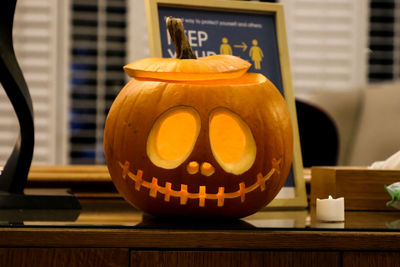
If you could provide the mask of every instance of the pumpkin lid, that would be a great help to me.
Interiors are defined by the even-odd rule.
[[[137,78],[148,78],[180,81],[184,80],[188,81],[203,80],[230,79],[237,78],[243,75],[248,70],[251,65],[250,63],[238,57],[229,55],[212,55],[214,56],[200,57],[196,59],[159,58],[146,58],[130,63],[123,67],[125,71],[129,76]]]

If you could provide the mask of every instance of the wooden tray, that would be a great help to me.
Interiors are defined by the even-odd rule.
[[[392,199],[383,186],[400,181],[400,170],[371,170],[364,167],[313,167],[311,171],[311,186],[310,199],[311,205],[315,205],[316,198],[325,199],[330,195],[334,198],[345,197],[345,210],[391,210],[396,211],[396,209],[386,206],[386,203]]]

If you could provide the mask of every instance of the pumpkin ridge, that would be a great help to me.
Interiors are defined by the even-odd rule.
[[[119,109],[116,115],[116,117],[119,117],[119,115],[122,109],[124,104],[128,98],[128,97],[126,94],[120,106],[119,105]],[[112,134],[112,138],[111,142],[112,146],[110,147],[115,148],[115,139],[116,141],[115,135],[115,131],[113,135]],[[113,128],[111,125],[111,129],[113,129],[118,124],[118,120],[115,120],[114,123]]]
[[[125,118],[122,118],[124,123],[128,126],[128,128],[132,128],[132,126],[129,127],[128,125],[132,124],[133,123],[128,120],[132,117],[131,115],[133,111],[134,110],[135,110],[136,103],[138,102],[140,98],[143,93],[143,90],[128,90],[128,88],[126,89],[130,92],[128,94],[131,99],[133,94],[137,94],[136,95],[133,100],[130,104],[129,111],[126,113]],[[127,131],[124,131],[124,133],[121,137],[121,144],[125,144],[125,140],[129,137],[127,137],[128,133]],[[135,85],[135,80],[132,80],[132,83],[134,87]],[[129,82],[127,86],[130,84]]]
[[[105,126],[107,124],[107,127],[105,127],[104,132],[105,137],[106,135],[106,130],[108,133],[107,129],[114,129],[118,123],[118,120],[115,120],[111,119],[111,114],[115,114],[116,113],[115,117],[118,118],[125,103],[128,98],[128,96],[129,92],[124,92],[126,93],[122,96],[124,97],[122,100],[120,105],[115,105],[116,109],[118,106],[119,108],[116,112],[113,108],[113,105],[110,109],[109,114],[110,117],[107,116],[107,118],[105,122]],[[114,131],[113,131],[111,135],[111,139],[109,143],[111,144],[109,148],[110,148],[113,150],[114,150],[116,145],[115,142],[116,139],[115,136],[116,135]],[[132,81],[131,81],[125,86],[127,86],[132,83],[134,82]],[[104,150],[105,150],[107,146],[105,142],[104,145]],[[111,128],[108,126],[111,122],[112,124]],[[105,156],[107,156],[107,153],[105,153]],[[106,140],[107,140],[107,138],[103,138]]]

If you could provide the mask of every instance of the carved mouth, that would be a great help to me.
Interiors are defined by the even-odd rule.
[[[257,174],[255,183],[247,187],[246,187],[244,182],[238,183],[238,190],[234,192],[224,192],[225,188],[220,186],[218,189],[218,193],[206,193],[206,186],[199,186],[199,193],[191,193],[187,191],[188,186],[185,184],[181,184],[179,191],[172,189],[172,183],[166,181],[165,186],[158,185],[158,179],[154,176],[151,182],[143,180],[143,170],[138,170],[136,174],[135,174],[129,170],[130,166],[130,162],[126,161],[124,164],[118,162],[120,167],[122,168],[122,179],[130,179],[135,182],[135,188],[138,192],[143,187],[149,189],[149,196],[156,198],[158,193],[164,195],[164,201],[169,202],[172,196],[180,199],[180,204],[185,205],[188,199],[199,199],[199,207],[204,207],[206,198],[207,199],[217,200],[217,206],[220,207],[224,206],[224,200],[240,197],[242,204],[245,200],[245,195],[259,188],[263,192],[265,189],[265,183],[271,178],[274,173],[279,173],[279,168],[273,167],[265,176],[260,173]],[[278,166],[281,160],[274,162],[273,166]]]

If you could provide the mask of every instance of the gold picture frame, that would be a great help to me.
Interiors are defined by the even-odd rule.
[[[272,39],[273,43],[270,47],[275,48],[275,63],[277,67],[270,66],[270,70],[278,72],[277,77],[280,81],[280,90],[288,104],[293,124],[294,136],[294,152],[292,168],[288,178],[293,179],[293,185],[285,186],[282,190],[290,189],[288,194],[280,194],[265,208],[307,208],[307,201],[299,135],[293,90],[284,19],[284,13],[282,4],[274,3],[250,2],[246,1],[208,0],[195,1],[187,0],[145,0],[146,14],[150,53],[151,57],[165,57],[167,52],[172,56],[171,50],[165,50],[168,41],[166,35],[161,35],[165,27],[161,22],[167,13],[184,19],[185,29],[189,29],[192,25],[197,25],[195,32],[192,37],[192,41],[197,41],[196,46],[203,46],[207,32],[200,33],[201,26],[214,24],[226,26],[237,25],[230,37],[235,38],[241,34],[245,34],[257,28],[261,31],[256,37]],[[246,50],[249,46],[246,42],[238,43],[231,48]],[[196,51],[202,56],[207,55],[212,51]],[[257,23],[250,22],[250,18],[259,19]],[[252,58],[257,65],[261,68],[257,58]],[[252,43],[254,48],[258,43],[254,39]],[[185,20],[191,24],[188,28]],[[236,23],[231,19],[232,17],[236,18]],[[187,14],[193,18],[185,18]],[[240,27],[248,29],[240,31]],[[223,43],[227,41],[219,38]],[[223,31],[224,36],[229,34]],[[260,30],[260,25],[265,31]]]

